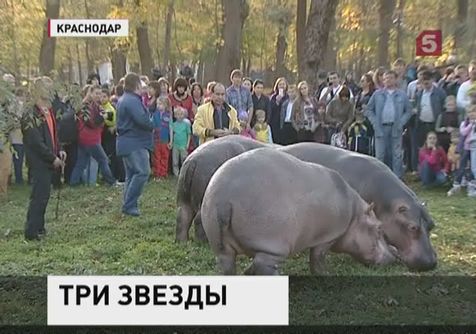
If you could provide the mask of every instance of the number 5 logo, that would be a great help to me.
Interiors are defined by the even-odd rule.
[[[442,35],[441,30],[428,30],[420,33],[416,40],[416,56],[440,56],[442,53]]]

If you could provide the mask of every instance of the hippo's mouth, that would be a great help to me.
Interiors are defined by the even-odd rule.
[[[399,252],[397,247],[391,243],[390,242],[386,235],[384,233],[384,239],[386,243],[391,254],[397,259],[401,261],[402,260]]]

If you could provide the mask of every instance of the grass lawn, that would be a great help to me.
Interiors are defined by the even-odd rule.
[[[142,217],[138,218],[123,217],[120,213],[121,190],[102,186],[97,187],[63,188],[59,219],[54,219],[56,192],[52,193],[46,216],[48,236],[40,242],[25,242],[23,232],[30,188],[26,186],[17,187],[11,186],[7,201],[0,202],[0,276],[88,275],[212,275],[216,273],[214,256],[207,246],[190,241],[187,245],[174,244],[175,230],[175,178],[158,183],[149,183],[141,200]],[[465,276],[476,276],[476,200],[460,195],[450,198],[446,197],[445,189],[425,191],[414,185],[419,197],[427,202],[431,213],[436,223],[431,238],[439,258],[438,269],[420,275],[435,277],[452,275]],[[330,254],[327,259],[329,274],[340,276],[415,276],[404,267],[399,265],[384,268],[368,268],[355,263],[347,256]],[[291,294],[290,320],[296,323],[307,324],[312,316],[308,314],[313,308],[302,309],[295,297],[310,298],[311,292],[302,295],[307,290],[299,288],[299,293]],[[307,260],[309,256],[305,253],[289,259],[281,270],[282,274],[297,276],[309,275]],[[332,323],[342,318],[337,311],[330,312],[328,306],[312,311],[325,315],[323,323]],[[35,320],[17,315],[17,317],[6,317],[0,323],[18,322],[41,323],[46,319],[39,315]],[[394,302],[390,298],[388,304],[395,308],[402,307],[402,300]],[[243,258],[238,262],[242,271],[250,262]],[[291,289],[302,286],[303,281],[291,285]],[[2,311],[21,309],[21,304]],[[456,295],[468,296],[464,289]],[[14,304],[16,297],[10,293],[10,299]],[[346,292],[358,297],[358,291]],[[293,305],[300,311],[293,315]],[[460,317],[465,312],[457,312]]]

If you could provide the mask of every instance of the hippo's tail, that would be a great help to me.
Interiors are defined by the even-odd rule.
[[[219,231],[220,235],[219,234],[220,246],[220,250],[223,250],[225,247],[224,241],[225,239],[225,235],[227,231],[230,227],[231,226],[232,212],[232,206],[229,202],[228,204],[220,206],[217,209],[217,218]]]
[[[190,203],[191,199],[191,184],[195,173],[196,167],[196,163],[195,159],[187,159],[184,163],[182,167],[178,178],[177,187],[177,196],[176,198],[178,207],[179,205],[185,202]]]

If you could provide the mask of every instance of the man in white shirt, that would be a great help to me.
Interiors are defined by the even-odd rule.
[[[468,93],[469,90],[472,85],[476,83],[476,60],[474,60],[470,62],[469,67],[469,74],[470,78],[462,84],[461,85],[458,90],[457,97],[457,107],[460,109],[466,109],[470,104],[470,99]]]
[[[339,76],[337,72],[330,72],[328,77],[329,81],[329,87],[324,88],[321,92],[320,96],[319,97],[319,101],[323,101],[327,104],[329,104],[332,99],[337,96],[340,91],[342,87]],[[352,101],[354,97],[352,93],[352,91],[350,91],[350,100]]]

